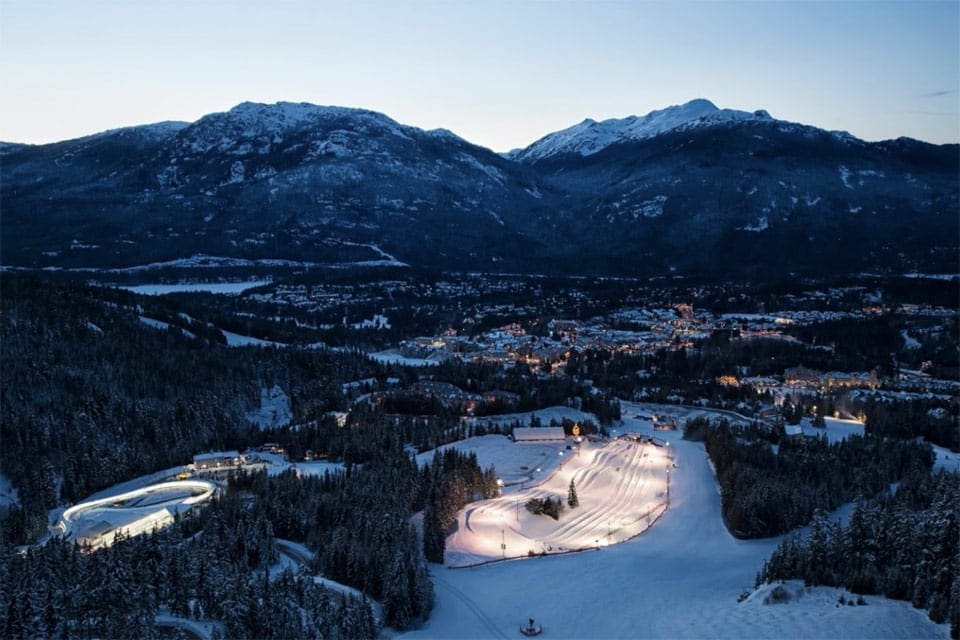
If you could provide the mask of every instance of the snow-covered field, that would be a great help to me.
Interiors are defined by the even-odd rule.
[[[332,473],[342,472],[345,468],[344,464],[340,462],[332,462],[324,460],[314,461],[301,461],[293,463],[286,460],[283,455],[262,452],[256,454],[261,460],[267,464],[266,470],[269,476],[278,475],[290,469],[294,469],[300,476],[307,476],[322,475],[328,471]]]
[[[820,436],[825,435],[828,441],[832,443],[841,441],[852,435],[864,435],[865,430],[863,422],[855,420],[824,417],[825,428],[820,428],[814,427],[810,418],[805,417],[801,422],[801,427],[805,436]]]
[[[220,330],[226,339],[228,346],[251,346],[274,347],[283,347],[288,345],[275,342],[238,334],[224,330]]]
[[[247,290],[270,284],[271,280],[259,280],[253,281],[226,283],[190,283],[168,284],[119,285],[117,285],[120,289],[125,289],[138,294],[155,296],[185,292],[206,292],[215,294],[234,295],[241,293]]]
[[[404,356],[394,349],[368,354],[368,357],[383,364],[395,364],[404,366],[419,367],[427,367],[440,365],[440,361],[436,359],[422,358],[415,358]]]
[[[481,468],[485,469],[492,465],[496,468],[497,473],[507,487],[533,481],[536,478],[542,478],[552,473],[564,459],[558,454],[565,451],[566,442],[526,442],[514,443],[510,437],[502,435],[487,435],[474,437],[442,446],[439,451],[455,448],[465,453],[475,453]],[[421,465],[431,460],[434,454],[430,451],[416,456]]]
[[[936,459],[934,463],[934,471],[944,470],[955,473],[960,473],[960,454],[953,452],[947,448],[931,444],[930,445],[936,455]]]
[[[338,473],[345,470],[344,464],[340,462],[316,461],[311,462],[303,462],[291,463],[286,467],[274,465],[268,468],[268,475],[276,475],[286,470],[286,468],[294,468],[300,476],[322,476],[327,472],[334,473]]]
[[[532,617],[544,627],[543,638],[948,638],[949,626],[932,624],[924,612],[906,603],[867,595],[867,606],[844,606],[837,603],[841,590],[822,587],[807,589],[789,582],[786,589],[792,597],[785,603],[772,603],[769,587],[738,603],[738,596],[752,588],[755,575],[780,538],[748,541],[733,539],[722,523],[718,487],[702,444],[683,441],[680,432],[652,432],[649,421],[632,416],[650,411],[646,408],[624,402],[624,424],[618,431],[643,433],[669,440],[678,468],[671,468],[670,509],[641,536],[591,552],[504,562],[468,569],[449,569],[435,564],[431,568],[437,592],[435,611],[421,629],[403,635],[408,638],[519,638],[518,627]],[[458,544],[456,533],[448,542]],[[495,532],[495,551],[500,548]]]

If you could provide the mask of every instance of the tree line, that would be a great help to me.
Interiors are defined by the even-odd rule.
[[[423,526],[423,550],[427,561],[443,564],[444,560],[445,542],[455,523],[457,512],[470,502],[481,499],[489,499],[500,495],[500,488],[494,468],[481,470],[475,453],[463,453],[454,448],[449,448],[442,452],[436,451],[431,463],[425,464],[422,469],[424,507]]]

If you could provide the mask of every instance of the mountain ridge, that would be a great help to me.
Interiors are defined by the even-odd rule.
[[[764,111],[721,110],[707,100],[696,100],[638,117],[584,122],[552,135],[564,135],[528,149],[525,157],[505,157],[442,129],[426,130],[401,124],[378,111],[297,103],[245,103],[187,124],[163,123],[115,130],[49,145],[0,145],[0,198],[4,210],[1,244],[5,265],[36,267],[119,267],[206,254],[245,259],[284,259],[322,264],[377,259],[358,247],[376,246],[406,264],[451,269],[502,269],[640,273],[709,273],[721,268],[762,273],[774,263],[779,271],[916,266],[922,261],[945,265],[956,252],[957,145],[938,146],[907,138],[870,144],[847,134],[775,119]],[[861,235],[856,252],[849,249],[855,235]]]
[[[586,126],[631,123],[642,121],[655,121],[665,116],[679,115],[681,119],[656,131],[661,133],[689,123],[707,115],[711,124],[726,120],[757,118],[827,131],[837,136],[871,144],[903,139],[910,140],[938,147],[960,145],[960,143],[935,143],[907,136],[871,141],[866,141],[844,130],[825,130],[813,124],[774,119],[766,109],[747,111],[717,107],[712,101],[705,98],[695,98],[684,103],[654,110],[642,115],[635,114],[617,118],[609,118],[599,121],[589,117],[569,127],[548,133],[524,147],[519,147],[503,152],[494,152],[504,157],[513,158],[555,135]],[[493,151],[490,147],[469,141],[446,128],[423,129],[412,125],[401,124],[384,113],[364,108],[333,105],[322,105],[306,102],[280,101],[269,103],[244,101],[225,111],[207,113],[193,122],[172,120],[122,126],[101,131],[44,143],[33,143],[10,140],[0,140],[0,147],[38,147],[78,141],[109,134],[130,131],[169,128],[173,133],[212,117],[243,113],[266,112],[271,108],[278,108],[288,112],[292,108],[301,107],[322,113],[357,114],[380,117],[402,127],[440,136],[450,136]],[[693,110],[701,110],[692,117],[684,116]]]

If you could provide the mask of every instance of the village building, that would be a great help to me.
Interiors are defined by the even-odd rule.
[[[212,471],[242,466],[246,462],[244,457],[236,450],[231,451],[213,452],[198,454],[193,457],[193,463],[194,467],[197,472],[206,471]]]
[[[839,372],[822,372],[801,366],[784,369],[784,381],[786,385],[820,389],[825,390],[862,388],[875,389],[881,385],[876,370],[867,373],[857,372],[853,373]]]
[[[513,430],[513,438],[515,442],[557,441],[563,441],[566,437],[563,427],[515,427]]]

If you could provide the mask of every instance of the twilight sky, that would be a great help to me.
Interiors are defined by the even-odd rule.
[[[375,1],[63,0],[0,0],[0,140],[39,143],[74,137],[116,127],[166,120],[193,120],[244,101],[299,101],[373,109],[404,123],[428,129],[442,127],[499,152],[526,145],[545,134],[589,118],[624,117],[703,97],[723,108],[766,109],[775,117],[848,132],[870,141],[907,135],[936,143],[960,142],[960,2],[783,1],[725,2],[532,2],[484,0],[433,2]]]

